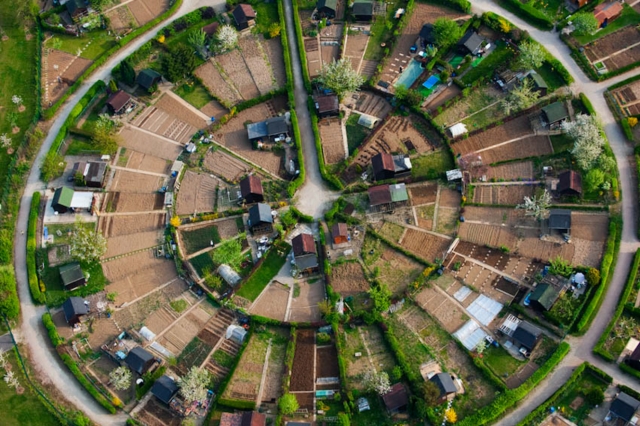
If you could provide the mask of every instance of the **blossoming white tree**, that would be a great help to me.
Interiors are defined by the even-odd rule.
[[[116,390],[124,390],[129,388],[131,384],[132,375],[130,370],[126,367],[122,366],[111,371],[109,375],[110,380],[112,384]]]
[[[534,196],[530,197],[525,196],[523,204],[516,205],[516,209],[522,209],[526,210],[525,215],[534,217],[536,220],[541,221],[547,218],[549,214],[549,208],[551,204],[551,196],[549,192],[545,189],[543,193],[539,197]]]
[[[180,388],[180,393],[189,404],[195,401],[204,401],[207,396],[207,386],[209,383],[211,378],[210,374],[207,370],[203,369],[202,370],[194,366],[186,375],[178,380],[178,385]]]
[[[13,95],[12,97],[12,101],[15,105],[20,106],[21,104],[22,106],[23,100],[20,96],[16,95]]]
[[[236,29],[229,25],[222,25],[216,34],[216,38],[218,49],[222,52],[233,49],[237,45],[238,39],[238,33]]]
[[[387,373],[385,372],[376,373],[375,371],[371,370],[367,370],[364,374],[363,379],[363,383],[368,390],[373,391],[382,396],[388,393],[391,389],[389,377]]]
[[[76,220],[76,228],[71,240],[71,254],[73,258],[81,262],[93,262],[98,260],[106,252],[107,246],[107,241],[102,235],[82,225],[83,223],[81,219]]]
[[[7,148],[11,146],[12,139],[10,137],[9,138],[5,132],[4,134],[0,135],[0,146],[4,147],[2,148]]]
[[[535,42],[523,42],[519,47],[520,54],[519,55],[518,63],[522,69],[532,69],[539,68],[543,63],[546,58],[546,54],[540,44]]]
[[[605,142],[601,134],[601,130],[596,118],[592,116],[583,114],[577,114],[574,121],[563,123],[563,129],[569,137],[574,140],[574,146],[571,152],[580,168],[584,170],[590,169],[596,162],[602,153]]]
[[[356,90],[364,83],[364,79],[352,68],[350,60],[346,58],[343,58],[338,61],[334,61],[322,67],[318,80],[323,86],[335,92],[341,100],[345,94]]]

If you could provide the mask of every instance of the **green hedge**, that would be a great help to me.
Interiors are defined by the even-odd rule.
[[[618,384],[617,386],[621,392],[624,392],[633,397],[639,400],[640,400],[640,392],[634,389],[628,387],[622,384]]]
[[[253,411],[255,408],[255,401],[240,400],[234,399],[228,399],[220,398],[218,401],[218,405],[224,405],[222,406],[243,410]]]
[[[340,190],[344,189],[344,186],[338,177],[331,173],[327,172],[322,148],[322,144],[318,124],[318,118],[316,114],[315,106],[312,98],[308,97],[308,104],[309,114],[311,119],[312,127],[317,155],[317,159],[321,175],[331,188],[331,189]]]
[[[298,0],[292,0],[293,10],[293,19],[295,26],[296,37],[298,50],[301,62],[301,67],[304,83],[305,88],[308,93],[312,91],[310,75],[309,74],[308,67],[305,65],[308,63],[305,46],[304,44],[303,33],[300,20]],[[286,31],[286,27],[282,27],[282,31]]]
[[[637,370],[631,367],[624,362],[623,362],[619,364],[620,369],[628,374],[629,374],[639,379],[640,379],[640,371]]]
[[[562,342],[550,358],[528,379],[518,388],[507,390],[502,393],[490,404],[480,408],[473,414],[465,418],[456,425],[460,426],[477,426],[489,424],[501,418],[509,409],[513,408],[533,390],[558,364],[566,356],[570,349],[570,345],[566,342]]]
[[[307,215],[303,213],[294,206],[292,204],[290,207],[291,212],[298,218],[299,222],[306,223],[314,223],[315,221],[313,217],[309,215]]]
[[[117,45],[105,52],[91,64],[75,82],[72,86],[67,89],[63,96],[50,107],[42,112],[45,120],[52,118],[60,107],[82,84],[87,77],[96,69],[101,66],[115,53],[134,39],[143,34],[161,22],[165,20],[175,13],[182,4],[182,0],[174,0],[173,5],[161,15],[144,25],[136,29],[118,41]]]
[[[627,140],[634,143],[634,139],[633,132],[627,118],[623,117],[619,119],[619,122],[622,128],[624,134]]]
[[[616,89],[624,86],[634,82],[640,80],[640,74],[633,76],[615,84],[607,88],[608,91],[612,91]]]
[[[36,258],[36,250],[37,248],[36,237],[38,216],[41,196],[40,192],[35,192],[32,198],[29,216],[26,251],[28,279],[31,295],[35,304],[44,304],[46,300],[44,295],[40,288],[37,271]]]
[[[47,330],[50,340],[54,347],[58,347],[62,342],[63,344],[63,339],[59,335],[56,327],[49,312],[45,312],[42,317],[43,324]]]
[[[298,176],[288,185],[287,192],[289,197],[293,197],[298,188],[305,182],[306,174],[304,159],[301,143],[301,137],[297,115],[294,109],[291,109],[290,114],[294,136],[294,141],[297,151],[298,168],[299,172]],[[292,92],[290,89],[289,93],[290,97]]]
[[[157,380],[164,374],[166,370],[166,366],[161,366],[151,373],[147,373],[143,375],[144,383],[140,386],[136,387],[136,399],[141,400],[144,396],[151,388],[155,382]]]
[[[595,116],[596,112],[592,104],[585,94],[581,92],[579,95],[579,97],[586,109],[589,114],[590,115]]]
[[[604,349],[604,345],[612,330],[622,313],[626,303],[635,285],[640,264],[640,250],[638,250],[635,255],[625,286],[621,294],[615,311],[609,323],[592,351],[607,361],[611,362],[615,362],[615,357]]]
[[[538,9],[530,4],[526,3],[522,3],[518,0],[499,0],[499,4],[500,6],[526,21],[536,28],[543,30],[553,30],[554,24],[551,19]]]
[[[471,9],[471,3],[466,0],[428,0],[427,3],[435,4],[444,6],[449,7],[462,12],[466,13],[470,13]]]
[[[507,389],[505,382],[498,377],[484,362],[481,358],[477,357],[472,357],[473,363],[479,370],[483,372],[484,376],[497,388],[503,391]],[[460,342],[456,338],[456,342],[461,346]],[[467,351],[465,347],[463,350]]]
[[[622,223],[621,217],[611,217],[609,225],[609,234],[600,269],[601,281],[584,311],[581,318],[575,327],[576,334],[584,334],[589,327],[592,321],[599,309],[605,294],[613,275],[611,272],[615,267],[620,246]]]

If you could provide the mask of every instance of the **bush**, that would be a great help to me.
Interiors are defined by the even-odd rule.
[[[67,353],[59,355],[64,363],[71,372],[85,389],[93,396],[96,401],[112,414],[115,414],[117,410],[110,400],[100,393],[79,368],[77,364]]]
[[[28,225],[26,250],[28,279],[30,291],[34,303],[39,304],[45,303],[45,296],[40,289],[38,275],[37,276],[36,253],[37,246],[36,242],[37,224],[41,195],[40,192],[35,192],[32,198]]]
[[[551,30],[554,26],[553,22],[541,11],[530,4],[521,3],[519,0],[500,0],[499,3],[502,7],[531,24],[531,25],[542,30]]]
[[[43,324],[47,330],[50,340],[54,347],[58,346],[62,343],[62,339],[59,335],[56,327],[49,312],[46,312],[42,317]]]
[[[20,310],[20,302],[18,298],[15,275],[12,265],[0,266],[0,314],[5,316],[10,319],[15,319],[19,316]]]
[[[255,401],[240,400],[232,399],[225,399],[221,398],[218,400],[218,404],[228,407],[241,410],[253,411],[256,406]]]

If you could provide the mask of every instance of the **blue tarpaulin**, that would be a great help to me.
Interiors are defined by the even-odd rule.
[[[423,86],[428,89],[430,89],[434,87],[440,80],[439,80],[438,76],[434,75],[431,75],[423,84]]]

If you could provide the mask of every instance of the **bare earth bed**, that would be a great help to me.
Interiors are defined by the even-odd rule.
[[[501,205],[514,205],[521,204],[523,201],[525,196],[531,197],[535,191],[535,185],[492,185],[490,186],[478,186],[474,187],[473,200],[474,203]]]
[[[111,191],[126,192],[143,193],[156,192],[162,187],[163,178],[156,176],[148,175],[120,170],[116,170],[109,190]]]
[[[482,160],[484,164],[489,164],[522,158],[537,157],[554,153],[548,136],[532,136],[508,144],[481,152]]]
[[[48,102],[54,102],[58,100],[87,68],[91,65],[93,61],[67,53],[62,51],[51,49],[43,65],[46,64],[47,72],[42,75],[43,86],[45,106],[48,106]],[[61,76],[63,82],[58,82],[58,76]],[[56,65],[58,69],[54,69]],[[60,75],[63,70],[64,72]]]
[[[154,231],[150,231],[137,233],[135,234],[123,235],[107,239],[107,251],[104,258],[108,258],[128,253],[139,250],[157,246],[162,242],[162,233],[158,230]]]
[[[208,151],[204,159],[203,167],[229,182],[238,182],[241,177],[251,171],[252,167],[238,159],[219,149],[214,151]]]
[[[331,274],[331,285],[333,290],[345,297],[368,291],[370,287],[368,282],[365,277],[362,268],[360,264],[356,262],[350,262],[337,265],[332,267]]]
[[[439,237],[435,235],[408,228],[401,242],[401,246],[430,262],[434,262],[436,258],[442,258],[451,243],[451,240]]]
[[[127,5],[133,14],[139,26],[141,26],[151,21],[162,14],[162,13],[168,9],[169,4],[169,0],[135,0]]]
[[[208,212],[213,211],[215,202],[215,192],[218,182],[215,178],[211,178],[208,174],[187,171],[184,175],[181,183],[176,202],[176,213],[179,215],[193,214],[199,212]]]
[[[429,203],[433,203],[436,201],[437,193],[437,184],[433,183],[427,183],[408,187],[408,190],[412,206],[416,206]]]
[[[278,282],[274,281],[264,290],[259,299],[251,307],[249,311],[253,314],[275,319],[279,321],[284,321],[290,292],[290,288]]]
[[[159,213],[155,214],[122,216],[100,216],[98,222],[98,230],[107,238],[157,230],[163,228],[165,224],[165,213]]]
[[[121,213],[155,211],[163,208],[164,198],[164,194],[154,193],[130,193],[108,192],[103,203],[102,208],[102,212],[114,212]]]
[[[533,161],[524,161],[522,162],[518,162],[510,163],[494,166],[478,168],[473,168],[470,170],[472,178],[479,179],[485,176],[488,182],[493,179],[497,180],[502,179],[506,181],[514,181],[519,179],[530,180],[534,178]]]
[[[174,161],[180,154],[183,150],[183,146],[168,141],[153,134],[142,131],[136,127],[126,126],[119,132],[122,139],[121,146],[146,154],[162,158],[167,160]]]
[[[171,162],[165,159],[153,155],[131,150],[127,150],[123,153],[121,152],[119,158],[125,157],[127,160],[125,167],[130,169],[162,174],[169,174],[171,167]]]
[[[522,116],[504,124],[461,140],[457,142],[452,143],[451,148],[456,156],[459,154],[463,155],[496,145],[501,143],[527,135],[533,134],[528,116]],[[483,163],[488,164],[484,159],[485,151],[482,153],[483,159]]]
[[[334,164],[346,159],[345,147],[340,119],[325,119],[318,123],[322,144],[322,148],[326,165],[327,164]]]

